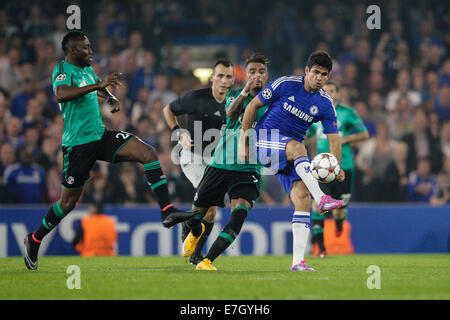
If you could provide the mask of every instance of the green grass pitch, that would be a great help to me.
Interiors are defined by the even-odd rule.
[[[0,258],[0,299],[58,299],[94,299],[203,300],[225,300],[229,299],[242,300],[290,300],[303,299],[308,300],[331,299],[343,300],[375,299],[402,300],[429,299],[450,300],[450,257],[446,254],[432,254],[404,255],[366,255],[330,256],[324,259],[310,257],[309,266],[316,268],[317,272],[289,272],[291,256],[240,256],[236,257],[224,256],[218,258],[214,264],[219,271],[198,271],[182,257],[160,257],[156,256],[136,257],[121,256],[117,257],[86,258],[74,257],[41,257],[39,261],[39,269],[35,271],[26,270],[22,257]],[[80,289],[69,289],[67,283],[74,274],[66,272],[71,264],[79,267]],[[368,266],[377,266],[379,271],[379,288],[369,289],[367,284],[368,278],[377,274],[368,273]],[[371,277],[369,283],[376,284]]]

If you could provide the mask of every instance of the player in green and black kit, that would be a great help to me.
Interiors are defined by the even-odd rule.
[[[261,165],[256,162],[252,163],[238,163],[238,144],[244,111],[249,102],[265,87],[268,79],[268,61],[266,57],[260,54],[256,54],[247,59],[245,68],[246,86],[242,89],[232,90],[227,94],[226,105],[227,123],[220,142],[217,146],[198,188],[194,198],[193,209],[200,210],[199,214],[187,222],[191,231],[183,243],[183,256],[188,257],[195,251],[196,246],[206,227],[201,222],[209,207],[216,206],[224,207],[224,197],[227,192],[231,201],[231,216],[229,221],[217,238],[203,260],[197,264],[196,270],[217,270],[211,264],[219,255],[225,251],[238,235],[249,211],[259,195]],[[258,110],[256,121],[262,117],[268,107],[264,107]]]
[[[186,212],[175,209],[171,203],[168,192],[167,181],[161,169],[155,150],[138,138],[127,132],[106,130],[101,117],[98,96],[105,98],[113,113],[119,111],[120,107],[118,100],[108,91],[107,87],[120,85],[118,78],[120,73],[112,73],[104,80],[99,79],[91,66],[93,53],[88,39],[82,31],[71,31],[65,35],[62,41],[62,48],[65,54],[65,59],[56,65],[52,77],[54,92],[60,107],[64,123],[62,142],[64,159],[63,178],[63,187],[59,201],[52,205],[36,231],[27,235],[24,240],[26,250],[24,257],[26,267],[31,270],[37,269],[37,260],[39,247],[42,240],[75,206],[82,192],[85,182],[89,180],[89,173],[97,159],[113,163],[125,161],[136,161],[142,163],[148,182],[160,205],[163,225],[168,228],[177,223],[185,221],[193,217],[197,212]]]
[[[335,233],[337,237],[342,234],[343,222],[347,215],[347,206],[350,200],[354,173],[353,175],[354,168],[353,155],[350,143],[366,140],[369,136],[366,128],[354,109],[345,105],[338,103],[339,95],[339,89],[336,83],[330,81],[324,85],[324,89],[333,100],[333,104],[337,113],[338,129],[342,146],[341,169],[345,171],[346,178],[344,182],[333,181],[332,183],[320,183],[320,186],[324,193],[331,196],[336,199],[342,199],[344,202],[344,206],[338,209],[332,211],[336,227]],[[313,226],[313,243],[318,243],[319,249],[319,257],[326,257],[326,249],[324,245],[323,229],[325,216],[318,213],[317,207],[313,204],[312,214],[311,214]],[[307,137],[317,136],[317,154],[325,152],[329,152],[327,137],[323,132],[323,126],[319,123],[314,123],[307,132]]]

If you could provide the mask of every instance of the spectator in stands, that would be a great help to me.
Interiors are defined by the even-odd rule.
[[[445,180],[447,181],[447,187],[450,188],[450,157],[446,157],[444,160],[443,167],[442,171],[438,174],[445,176]],[[443,179],[440,181],[438,181],[440,188],[444,188],[444,182],[443,184],[444,179]],[[442,185],[441,183],[442,182]]]
[[[34,110],[34,112],[32,112],[35,125],[38,125],[42,129],[46,128],[49,124],[49,120],[53,119],[55,115],[60,113],[59,105],[55,103],[54,105],[49,99],[47,94],[46,89],[42,88],[36,91],[34,98],[39,106],[38,108],[39,110]],[[41,113],[38,115],[38,111]],[[27,111],[28,113],[28,106]],[[27,119],[24,120],[27,121]]]
[[[54,22],[53,30],[48,36],[48,41],[52,44],[55,49],[55,53],[56,57],[61,58],[65,55],[64,54],[61,46],[62,40],[67,31],[66,21],[67,17],[65,14],[59,14],[54,18],[53,22]]]
[[[450,203],[450,180],[449,180],[447,175],[443,173],[438,173],[437,178],[438,190],[437,195],[433,195],[430,199],[430,204],[437,206],[442,205],[444,205]]]
[[[137,92],[136,101],[132,104],[132,108],[130,116],[130,121],[133,126],[136,126],[140,118],[143,117],[148,116],[150,110],[151,104],[150,106],[149,101],[150,91],[148,87],[140,87]]]
[[[20,88],[20,83],[22,79],[22,74],[20,66],[21,58],[21,53],[19,49],[15,48],[9,48],[7,56],[0,65],[0,87],[8,91],[11,95],[17,93]]]
[[[439,71],[439,83],[441,87],[444,86],[450,86],[450,58],[446,58],[442,64],[442,66]]]
[[[121,77],[122,81],[129,83],[131,83],[132,80],[135,76],[139,68],[137,64],[136,56],[131,54],[126,56],[126,61],[125,66],[122,70],[122,74]]]
[[[374,92],[370,92],[368,96],[368,110],[369,118],[376,122],[384,121],[386,118],[386,112],[384,104],[384,100],[382,96],[379,92],[375,91]]]
[[[40,146],[41,132],[38,127],[34,126],[29,126],[29,127],[25,129],[23,135],[24,140],[22,146],[26,147],[28,150],[32,152],[33,158],[34,160],[38,158],[40,156],[41,150]]]
[[[127,115],[129,117],[132,111],[132,102],[130,98],[129,97],[129,87],[127,83],[123,82],[121,85],[115,88],[114,93],[118,100],[119,100],[120,106],[121,109],[124,110]]]
[[[132,19],[130,26],[131,31],[139,31],[142,35],[143,41],[143,45],[145,49],[151,51],[155,56],[158,65],[161,58],[161,49],[166,42],[167,35],[162,25],[160,20],[156,14],[153,3],[149,2],[144,2],[141,6],[139,12],[141,15],[140,19]],[[172,3],[169,5],[173,6],[176,4]]]
[[[119,55],[120,63],[120,71],[124,74],[127,70],[127,65],[133,60],[136,66],[136,69],[142,68],[144,66],[145,56],[145,51],[143,47],[142,39],[142,35],[139,31],[135,31],[130,34],[128,41],[128,47],[121,51]],[[132,57],[132,59],[129,58]]]
[[[120,166],[119,182],[114,189],[113,197],[114,203],[126,205],[136,203],[148,203],[151,198],[150,194],[148,191],[148,186],[145,180],[138,178],[136,166],[133,164],[125,163]]]
[[[440,146],[443,153],[444,157],[449,158],[450,158],[450,120],[447,120],[442,124],[441,129],[440,136],[441,144]]]
[[[190,50],[183,50],[178,54],[178,59],[175,65],[175,69],[173,71],[171,88],[177,95],[181,95],[183,92],[199,87],[201,84],[199,79],[194,76],[192,65],[192,56]]]
[[[73,247],[79,252],[82,257],[107,256],[115,256],[118,236],[118,234],[115,223],[115,220],[103,213],[103,206],[101,202],[89,203],[88,209],[89,215],[81,219],[80,225],[77,229],[75,236],[72,242]]]
[[[439,92],[439,78],[437,73],[433,71],[430,71],[426,73],[425,78],[425,89],[423,95],[423,101],[426,101],[431,103],[431,109],[427,111],[431,111],[434,106],[435,100]]]
[[[442,151],[440,147],[440,138],[433,138],[429,129],[429,119],[424,111],[420,108],[415,110],[413,119],[414,127],[414,132],[406,135],[402,140],[408,145],[407,168],[408,174],[417,167],[417,158],[428,158],[431,164],[431,171],[436,174],[441,170],[442,162]]]
[[[440,66],[442,62],[442,58],[444,54],[445,50],[444,49],[440,44],[436,43],[431,43],[429,46],[427,56],[427,64],[426,69],[427,71],[431,71],[438,72]]]
[[[61,113],[53,118],[53,120],[50,125],[46,130],[45,128],[44,135],[47,136],[51,136],[58,140],[59,145],[61,145],[63,132],[63,127],[64,125]]]
[[[144,63],[142,67],[138,69],[136,73],[133,77],[130,82],[130,91],[129,95],[132,101],[136,100],[137,92],[141,87],[144,87],[153,90],[154,88],[154,81],[156,76],[159,72],[159,70],[155,65],[155,59],[154,54],[150,51],[145,51],[144,56]]]
[[[411,172],[409,176],[408,191],[408,198],[407,198],[409,202],[424,202],[429,203],[432,197],[439,197],[439,186],[435,175],[432,174],[431,169],[431,161],[427,158],[419,158],[417,162],[417,168]]]
[[[156,128],[153,125],[151,121],[148,116],[143,116],[136,121],[135,127],[136,131],[136,136],[138,136],[145,142],[153,146],[156,146],[157,136]]]
[[[368,86],[368,92],[378,92],[382,95],[385,96],[388,89],[388,82],[387,82],[385,77],[380,73],[376,72],[371,72],[373,73],[370,73],[367,86]]]
[[[371,46],[369,40],[366,38],[362,38],[357,41],[355,49],[355,53],[357,57],[356,64],[357,70],[358,68],[357,81],[356,86],[361,93],[362,88],[368,87],[366,86],[367,79],[366,75],[369,74],[370,67],[371,61],[370,62],[371,56]]]
[[[412,70],[412,89],[420,93],[421,95],[421,100],[424,101],[426,100],[425,87],[425,81],[424,72],[422,68],[418,67],[413,67]]]
[[[13,24],[11,24],[9,20],[9,16],[6,10],[2,9],[0,9],[0,37],[4,37],[4,39],[8,39],[14,34],[18,32],[19,32],[19,28]]]
[[[4,123],[0,121],[0,147],[5,140],[6,138],[6,127],[5,123]],[[0,105],[0,109],[1,111],[1,107]],[[1,113],[0,115],[1,117]]]
[[[389,129],[386,123],[381,122],[377,124],[376,135],[365,142],[361,147],[356,158],[356,164],[363,174],[362,179],[362,189],[360,194],[363,201],[382,201],[385,192],[384,192],[386,177],[386,170],[390,163],[394,161],[393,154],[398,146],[398,142],[390,138],[389,133]]]
[[[110,38],[106,37],[104,38],[100,38],[98,44],[98,48],[95,52],[93,62],[99,64],[100,67],[102,71],[101,75],[96,73],[96,74],[101,77],[110,73],[109,70],[110,59],[112,55],[112,42]]]
[[[410,88],[410,74],[408,69],[403,69],[398,71],[396,79],[396,88],[388,93],[386,103],[386,108],[388,112],[394,111],[398,103],[399,98],[405,94],[409,103],[408,105],[413,109],[419,105],[422,102],[420,93]]]
[[[26,113],[23,119],[23,128],[24,132],[28,127],[36,127],[42,131],[49,125],[44,117],[43,106],[42,102],[35,98],[33,98],[28,101],[26,109]]]
[[[35,3],[30,6],[30,13],[29,17],[25,21],[23,27],[23,32],[29,37],[37,36],[42,35],[47,35],[52,29],[51,25],[48,19],[42,13],[41,4]]]
[[[44,170],[34,162],[32,152],[25,147],[21,147],[17,153],[17,158],[19,159],[19,163],[12,164],[5,168],[3,181],[6,187],[7,197],[9,203],[19,203],[23,204],[30,203],[43,203],[47,202],[46,178]]]
[[[389,163],[386,169],[385,176],[383,197],[383,201],[390,202],[402,202],[406,201],[407,188],[408,184],[408,177],[406,169],[407,146],[404,142],[399,142],[393,151],[393,161]]]
[[[55,155],[57,154],[59,147],[57,140],[53,137],[49,136],[44,138],[42,143],[41,150],[41,151],[38,158],[37,157],[37,162],[46,172],[56,165],[57,165],[57,159]]]
[[[177,94],[169,88],[169,80],[167,75],[163,74],[159,74],[155,76],[154,83],[154,89],[150,93],[148,103],[151,109],[156,100],[160,100],[164,106],[168,104],[179,97]]]
[[[8,143],[4,142],[6,143],[0,144],[0,199],[0,203],[8,203],[8,200],[6,186],[3,179],[5,170],[6,168],[16,162],[16,159],[14,149],[12,145]]]
[[[450,120],[450,85],[448,84],[440,88],[438,93],[436,96],[434,104],[434,111],[438,114],[441,121],[443,121]]]
[[[10,144],[6,142],[0,145],[0,178],[2,177],[5,170],[8,166],[16,162],[16,159],[14,147]]]
[[[26,113],[27,105],[30,99],[32,99],[35,93],[36,89],[35,79],[29,77],[25,77],[22,82],[23,91],[12,98],[10,111],[12,115],[17,117],[23,119]]]
[[[11,117],[11,114],[9,109],[10,103],[10,96],[8,92],[0,87],[0,122],[2,122],[5,126]]]
[[[15,150],[18,149],[19,146],[23,144],[23,137],[21,136],[22,126],[22,121],[17,117],[11,117],[8,123],[7,122],[6,133],[6,137],[5,142],[7,142],[12,145]]]
[[[61,176],[63,172],[63,154],[62,150],[57,143],[56,147],[59,148],[55,152],[56,156],[53,164],[48,164],[51,165],[46,171],[47,190],[48,190],[49,203],[53,203],[59,200],[62,191]],[[46,149],[52,149],[47,144],[45,147],[47,153],[49,151]],[[54,139],[53,137],[49,139]]]
[[[115,200],[112,195],[115,187],[111,184],[107,184],[108,177],[106,173],[100,170],[99,166],[96,164],[91,172],[91,179],[90,183],[86,183],[86,186],[82,196],[82,202],[87,203],[95,202],[110,203],[115,203]]]
[[[121,7],[120,2],[110,1],[106,2],[104,11],[108,18],[108,22],[106,28],[110,37],[117,47],[121,48],[125,47],[128,39],[129,19],[126,12]]]
[[[372,119],[368,113],[367,104],[363,101],[357,101],[354,103],[354,107],[356,111],[366,127],[369,133],[369,137],[375,135],[376,131],[376,122]]]
[[[390,132],[392,138],[397,139],[401,139],[405,136],[412,133],[414,131],[413,120],[414,115],[411,111],[409,106],[409,102],[405,94],[399,98],[397,105],[394,109],[394,111],[390,112],[388,117],[385,116]]]

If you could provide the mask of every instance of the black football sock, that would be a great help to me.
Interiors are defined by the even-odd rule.
[[[194,254],[199,255],[201,255],[203,247],[207,240],[210,234],[213,227],[214,223],[209,222],[205,220],[202,220],[201,223],[203,223],[205,226],[205,230],[197,244]]]
[[[324,240],[324,219],[319,219],[321,220],[312,219],[313,225],[313,229],[312,227],[313,233],[313,242],[317,243],[319,248],[319,252],[321,252],[325,251]]]
[[[51,230],[53,230],[66,215],[62,210],[59,204],[59,202],[55,202],[49,209],[41,224],[36,231],[32,235],[33,240],[41,241]]]
[[[247,206],[239,206],[232,211],[230,220],[211,247],[206,257],[208,259],[212,262],[213,261],[228,248],[238,235],[247,216],[248,210]]]
[[[194,236],[197,237],[201,234],[202,229],[201,224],[203,220],[202,220],[206,214],[204,213],[199,213],[196,215],[191,219],[187,221],[187,224],[191,231]]]
[[[344,222],[345,218],[338,218],[340,219],[335,219],[336,232],[337,231],[342,231],[343,227],[343,220]]]
[[[166,177],[162,171],[159,161],[155,161],[143,165],[144,171],[146,175],[150,187],[154,193],[158,202],[163,213],[164,214],[170,213],[173,209],[173,205],[171,203],[168,190]]]
[[[336,231],[338,231],[338,232],[342,231],[343,227],[343,221],[346,219],[347,215],[347,211],[345,207],[345,213],[343,217],[341,218],[337,218],[333,219],[335,220]]]

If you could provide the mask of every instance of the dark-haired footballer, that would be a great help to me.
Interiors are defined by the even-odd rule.
[[[98,101],[98,96],[105,98],[113,113],[120,110],[119,101],[108,91],[107,87],[120,85],[119,79],[120,73],[111,73],[103,80],[98,78],[91,66],[93,54],[89,40],[82,31],[71,31],[65,35],[62,41],[62,48],[66,57],[54,69],[52,76],[53,87],[56,98],[59,104],[64,123],[62,142],[64,168],[63,173],[63,188],[59,200],[51,206],[39,227],[32,233],[28,234],[24,239],[25,249],[24,259],[26,267],[32,271],[38,268],[38,250],[43,238],[69,213],[73,210],[81,194],[86,181],[90,179],[89,174],[91,169],[98,159],[112,163],[117,163],[125,161],[135,161],[142,164],[149,184],[156,197],[161,209],[162,224],[168,228],[177,223],[185,221],[194,216],[197,212],[186,212],[175,209],[169,197],[167,181],[163,173],[155,150],[137,137],[127,132],[106,130],[103,124]]]
[[[256,148],[257,160],[276,174],[295,207],[295,211],[292,219],[293,241],[293,259],[291,270],[296,271],[315,271],[306,265],[304,254],[311,225],[310,217],[311,195],[317,204],[320,213],[339,208],[344,204],[342,200],[336,200],[324,194],[320,188],[318,182],[312,175],[310,169],[310,163],[303,140],[307,130],[313,123],[321,121],[330,146],[330,152],[335,155],[340,163],[341,157],[341,145],[337,128],[336,112],[333,106],[332,100],[322,87],[329,79],[333,63],[328,53],[321,51],[311,53],[307,61],[305,69],[305,76],[287,76],[276,79],[264,88],[247,106],[242,123],[242,132],[240,136],[238,155],[241,160],[247,160],[249,156],[249,148]],[[263,117],[256,125],[254,139],[246,139],[248,131],[252,127],[257,111],[265,105],[270,105]],[[346,175],[342,169],[337,177],[337,181],[343,181]]]
[[[217,270],[211,263],[226,250],[239,234],[249,211],[259,196],[261,165],[257,163],[238,163],[237,150],[243,115],[248,104],[262,89],[268,81],[268,67],[269,61],[263,54],[254,54],[247,59],[245,65],[245,74],[246,84],[244,88],[230,91],[227,96],[225,109],[227,117],[226,127],[196,192],[193,204],[193,208],[200,211],[198,215],[185,223],[190,231],[183,243],[183,250],[182,255],[186,257],[191,255],[202,245],[201,240],[202,236],[205,232],[206,227],[202,219],[211,207],[217,206],[224,207],[224,198],[227,193],[231,203],[231,217],[212,245],[205,257],[197,263],[196,270]],[[259,109],[256,117],[256,121],[262,117],[267,107]]]

